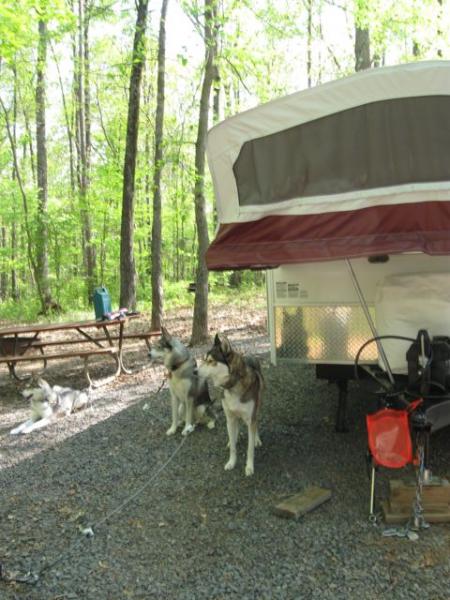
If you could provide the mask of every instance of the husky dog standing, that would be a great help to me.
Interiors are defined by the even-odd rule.
[[[259,361],[255,357],[245,356],[235,351],[226,337],[216,334],[214,344],[206,356],[200,371],[205,377],[210,378],[214,385],[221,387],[224,391],[222,403],[226,418],[230,452],[229,459],[225,466],[225,470],[232,470],[235,466],[237,458],[236,447],[239,430],[239,419],[243,420],[248,429],[248,445],[245,472],[247,476],[254,475],[254,448],[261,445],[257,425],[257,418],[261,403],[261,396],[264,382]]]
[[[22,392],[22,396],[30,402],[31,415],[29,419],[17,427],[11,430],[12,435],[32,433],[32,431],[45,427],[58,417],[65,416],[85,407],[89,400],[88,393],[85,391],[74,390],[70,388],[66,388],[56,385],[52,387],[43,379],[39,379],[37,383],[39,387],[26,389]]]
[[[158,343],[150,349],[149,356],[152,360],[162,359],[168,374],[171,399],[172,423],[166,434],[171,435],[175,434],[179,423],[184,420],[185,424],[181,435],[187,435],[193,431],[197,423],[206,424],[209,429],[215,428],[215,420],[211,409],[212,403],[209,393],[206,379],[199,374],[196,361],[190,354],[188,350],[180,340],[170,335],[166,328],[161,327],[162,335]]]

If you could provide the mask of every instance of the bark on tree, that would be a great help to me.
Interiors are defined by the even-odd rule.
[[[217,65],[214,65],[213,94],[213,123],[216,124],[220,121],[220,100],[221,82],[220,73]]]
[[[62,78],[58,59],[52,46],[50,46],[52,53],[58,76],[59,87],[60,87],[63,110],[64,118],[69,148],[69,158],[70,180],[70,186],[72,197],[74,197],[76,188],[75,181],[74,149],[74,138],[72,125]]]
[[[159,34],[158,55],[157,98],[155,121],[155,144],[153,190],[153,214],[151,248],[152,272],[151,276],[152,296],[151,327],[156,330],[161,329],[163,314],[162,256],[162,231],[161,198],[161,174],[163,166],[163,135],[165,100],[165,60],[166,30],[165,26],[168,4],[168,0],[162,0]]]
[[[0,270],[0,300],[6,300],[7,297],[8,279],[6,263],[6,260],[2,259]],[[7,241],[7,237],[6,228],[4,225],[1,227],[0,246],[2,250],[2,255],[6,255]]]
[[[145,35],[148,11],[148,0],[137,0],[137,16],[132,55],[132,65],[130,78],[128,112],[123,184],[120,261],[120,306],[135,310],[136,306],[136,273],[133,246],[134,237],[133,230],[134,226],[135,178],[139,117],[141,80],[145,56]]]
[[[83,246],[83,260],[87,287],[86,291],[88,299],[91,302],[95,283],[95,272],[96,268],[95,251],[92,239],[92,228],[89,203],[90,163],[91,142],[90,135],[89,44],[89,18],[86,0],[78,0],[78,26],[77,45],[75,57],[74,82],[76,105],[76,123],[77,131],[76,140],[78,163],[77,167],[79,200],[81,219]]]
[[[38,289],[39,299],[41,296],[37,274],[37,267],[33,252],[34,245],[32,239],[29,215],[28,206],[28,200],[20,172],[19,167],[19,162],[17,154],[17,150],[13,135],[13,129],[11,125],[8,111],[0,95],[0,106],[4,114],[5,123],[7,136],[9,141],[12,156],[15,175],[22,199],[24,215],[24,221],[27,244],[27,252],[28,260]]]
[[[442,48],[443,38],[442,24],[443,16],[443,0],[437,0],[437,1],[439,5],[438,20],[437,39],[438,46],[437,51],[437,56],[440,58],[444,57],[443,56],[443,52]]]
[[[371,68],[370,47],[370,34],[368,28],[362,28],[357,24],[355,27],[355,70],[359,71]]]
[[[308,0],[307,3],[307,83],[309,89],[312,85],[312,24],[312,0]]]
[[[205,208],[205,195],[204,190],[206,138],[207,134],[210,100],[212,84],[215,76],[215,70],[214,66],[217,50],[217,0],[205,0],[205,21],[204,25],[205,47],[205,63],[200,103],[200,108],[197,137],[195,149],[195,184],[194,188],[195,204],[195,214],[198,240],[196,282],[196,288],[194,306],[193,325],[191,339],[191,344],[198,344],[208,340],[208,273],[205,256],[209,243],[208,227]]]
[[[40,18],[38,24],[38,32],[39,30],[37,65],[35,98],[36,102],[36,137],[37,193],[38,202],[36,248],[37,280],[43,313],[47,314],[52,307],[53,302],[50,289],[48,255],[48,222],[47,201],[48,197],[47,168],[46,125],[46,79],[47,33],[47,25],[44,19]]]

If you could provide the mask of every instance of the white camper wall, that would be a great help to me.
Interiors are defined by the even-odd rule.
[[[267,273],[268,293],[269,327],[271,343],[271,359],[274,364],[279,360],[292,360],[309,363],[352,364],[357,350],[372,334],[361,307],[345,261],[332,261],[328,262],[286,265]],[[373,317],[375,319],[374,304],[377,288],[386,276],[396,274],[441,272],[450,276],[450,259],[446,256],[441,257],[415,253],[390,256],[387,263],[369,263],[367,258],[353,259],[351,262]],[[376,362],[377,356],[375,345],[369,347],[362,357],[365,362]]]

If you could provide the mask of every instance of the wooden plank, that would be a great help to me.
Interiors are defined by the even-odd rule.
[[[100,354],[117,354],[120,350],[115,347],[108,347],[106,348],[97,348],[90,350],[83,350],[71,352],[65,352],[49,354],[26,355],[22,356],[10,355],[12,356],[0,356],[0,363],[10,362],[11,363],[35,361],[41,361],[46,360],[67,358],[76,357],[82,357]]]
[[[331,490],[325,489],[315,486],[308,486],[305,490],[290,497],[274,507],[274,513],[279,516],[287,518],[297,518],[316,508],[331,498]]]
[[[60,346],[78,344],[86,344],[91,343],[87,340],[82,338],[78,338],[74,339],[62,339],[58,340],[34,342],[30,344],[29,348],[44,348],[48,346]],[[133,339],[140,340],[144,340],[161,335],[161,332],[136,333],[129,333],[123,334],[122,339],[125,340]],[[116,341],[120,340],[120,336],[115,336],[115,335],[108,338],[103,336],[92,336],[92,340],[99,342],[110,341],[108,340]],[[1,344],[1,337],[0,342]]]

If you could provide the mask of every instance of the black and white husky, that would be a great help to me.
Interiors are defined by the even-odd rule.
[[[32,433],[30,432],[47,426],[57,418],[63,416],[67,416],[73,412],[85,407],[88,403],[89,397],[87,392],[62,387],[57,385],[51,387],[44,379],[39,379],[37,383],[38,387],[25,389],[22,393],[23,397],[30,402],[31,415],[29,419],[17,427],[11,430],[12,435]]]
[[[166,328],[162,327],[162,335],[157,344],[153,345],[148,356],[153,360],[162,360],[168,374],[171,400],[172,424],[165,434],[170,435],[175,434],[179,424],[184,421],[184,427],[181,435],[187,435],[193,431],[197,423],[206,424],[209,429],[215,428],[215,419],[211,408],[212,403],[205,378],[199,375],[196,362],[182,342],[178,339],[170,335]]]
[[[236,449],[240,420],[244,421],[248,429],[248,445],[245,472],[247,476],[254,475],[254,449],[261,445],[257,425],[257,419],[261,403],[261,396],[264,382],[259,361],[251,356],[245,356],[234,350],[226,337],[216,334],[213,346],[207,353],[203,364],[200,369],[200,373],[211,380],[213,384],[223,389],[224,393],[222,403],[226,418],[229,441],[229,459],[225,466],[225,470],[230,470],[235,467],[237,456]]]

